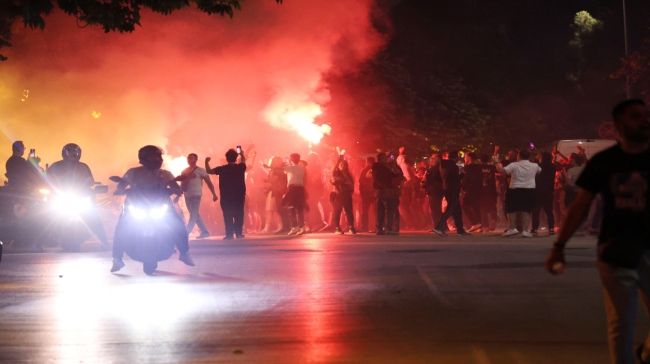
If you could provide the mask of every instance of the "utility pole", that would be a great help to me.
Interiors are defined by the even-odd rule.
[[[626,5],[626,1],[622,0],[623,8],[623,17],[624,33],[625,55],[627,58],[629,55],[629,48],[628,43],[627,26]],[[627,99],[631,99],[632,95],[630,83],[629,75],[626,75],[626,89]]]

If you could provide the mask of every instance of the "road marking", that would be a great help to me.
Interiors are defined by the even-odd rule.
[[[487,354],[483,349],[476,346],[472,346],[471,348],[472,354],[474,358],[476,363],[481,364],[491,364],[491,362]]]
[[[430,277],[418,267],[416,267],[420,276],[426,284],[430,291],[433,295],[442,305],[446,306],[450,306],[450,303],[444,296],[437,287],[432,281]]]

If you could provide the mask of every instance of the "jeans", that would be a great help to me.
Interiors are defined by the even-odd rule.
[[[613,364],[635,364],[634,347],[634,325],[636,317],[638,295],[640,293],[647,310],[650,311],[650,251],[645,251],[637,268],[633,270],[625,268],[616,267],[602,261],[598,261],[598,268],[603,286],[608,328],[608,338],[611,362]],[[650,336],[645,340],[643,358],[647,360],[650,356]]]
[[[188,234],[191,233],[196,223],[203,234],[208,232],[208,231],[199,213],[200,206],[201,200],[202,195],[190,196],[185,195],[185,201],[189,214],[189,219],[187,225],[187,230]]]
[[[539,218],[541,209],[543,209],[547,218],[548,228],[549,232],[554,230],[555,223],[553,211],[553,192],[545,193],[536,193],[535,201],[532,212],[532,230],[537,230],[540,224],[540,220]]]
[[[444,197],[443,194],[433,194],[428,196],[429,206],[434,228],[438,223],[442,216],[442,201]]]
[[[481,200],[480,193],[466,193],[463,200],[463,210],[466,214],[469,220],[472,225],[476,225],[481,223]]]
[[[223,196],[222,194],[221,203],[226,231],[226,235],[231,237],[234,235],[241,236],[243,235],[244,213],[245,196]]]
[[[337,199],[332,202],[333,210],[333,221],[336,228],[340,229],[340,220],[342,211],[344,210],[347,218],[348,227],[353,229],[354,225],[354,219],[353,206],[352,195],[343,193],[339,195]]]
[[[368,232],[369,226],[369,213],[370,205],[375,203],[374,199],[375,200],[373,192],[365,191],[361,191],[361,229]]]
[[[463,233],[464,231],[463,223],[462,218],[462,210],[460,204],[460,190],[450,190],[446,189],[443,193],[445,198],[447,202],[447,206],[441,218],[437,223],[436,228],[438,230],[443,230],[449,217],[453,217],[456,228],[458,233]]]
[[[385,225],[387,231],[393,231],[393,225],[396,212],[398,212],[398,207],[394,198],[392,189],[380,189],[375,191],[376,219],[377,232],[383,231]]]

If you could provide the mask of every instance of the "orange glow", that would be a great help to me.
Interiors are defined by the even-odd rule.
[[[183,170],[189,166],[187,160],[187,158],[183,156],[174,158],[168,155],[163,155],[163,168],[171,172],[174,176],[178,176],[182,174]]]
[[[279,103],[271,106],[265,111],[265,116],[273,126],[295,131],[303,138],[313,144],[318,144],[325,134],[329,135],[332,128],[328,125],[315,125],[314,120],[323,113],[321,106],[313,102],[295,105],[284,105]]]

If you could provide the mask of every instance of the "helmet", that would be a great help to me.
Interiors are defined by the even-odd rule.
[[[148,169],[154,170],[155,169],[159,169],[162,165],[163,159],[162,161],[162,156],[165,152],[159,147],[151,145],[146,146],[141,148],[138,153],[139,162]],[[153,156],[158,156],[154,161],[149,158]]]
[[[69,143],[64,146],[62,150],[62,156],[64,160],[69,161],[75,161],[75,162],[80,160],[82,152],[81,148],[76,144],[72,143]]]

